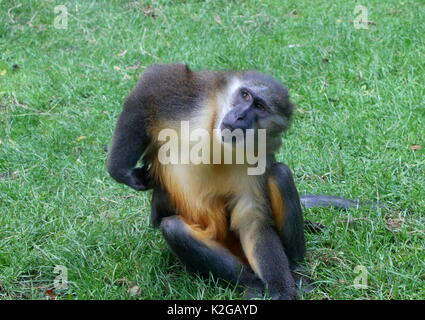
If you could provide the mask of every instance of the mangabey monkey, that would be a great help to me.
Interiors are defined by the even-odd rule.
[[[193,72],[184,64],[152,65],[147,69],[127,99],[115,129],[107,164],[110,175],[116,180],[138,190],[153,189],[151,219],[153,226],[160,228],[170,248],[188,269],[203,274],[210,274],[243,285],[248,297],[267,288],[273,299],[297,299],[297,289],[291,272],[305,256],[304,223],[299,196],[290,170],[286,165],[276,162],[275,155],[281,144],[281,133],[287,128],[293,112],[293,104],[289,101],[287,89],[274,78],[256,71],[207,71]],[[243,145],[257,152],[263,150],[264,167],[261,174],[249,174],[248,169],[254,169],[244,156],[242,163],[181,163],[160,161],[161,148],[167,143],[160,132],[172,129],[178,137],[177,143],[190,141],[189,136],[182,131],[182,121],[189,125],[190,133],[198,129],[208,130],[210,138],[203,146],[214,148],[206,157],[223,160],[222,150],[231,150],[231,155],[241,151],[240,144],[235,144],[233,139],[224,139],[223,131],[238,132],[246,139],[250,130],[259,138],[259,132],[265,132],[265,140]],[[345,199],[333,197],[307,196],[304,202],[316,205],[352,206],[356,204]],[[141,157],[144,165],[139,168],[134,168]]]

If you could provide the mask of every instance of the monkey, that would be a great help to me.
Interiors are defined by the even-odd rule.
[[[287,165],[276,161],[276,154],[281,146],[281,136],[289,127],[294,111],[294,104],[290,101],[288,89],[275,78],[255,70],[237,71],[193,71],[185,64],[172,64],[155,64],[147,68],[127,98],[114,130],[111,147],[108,153],[107,170],[113,179],[138,191],[153,189],[151,204],[151,224],[160,230],[168,246],[188,270],[203,275],[212,275],[243,287],[247,298],[262,295],[266,289],[273,299],[293,300],[298,298],[298,291],[294,274],[306,255],[303,212],[300,199],[291,170]],[[206,159],[215,158],[222,161],[206,163],[163,162],[158,155],[171,154],[162,151],[169,140],[160,135],[171,128],[182,141],[191,140],[181,127],[183,121],[189,125],[191,134],[200,128],[209,133],[210,139],[201,145],[205,147],[215,147]],[[247,174],[254,166],[243,152],[240,163],[223,163],[223,150],[233,155],[249,148],[258,153],[263,149],[264,169],[260,174]],[[323,196],[303,196],[303,203],[309,207],[319,205],[343,207],[355,206],[354,202],[343,198]],[[230,133],[239,131],[239,137],[247,138],[251,131],[256,139],[263,131],[265,139],[243,144],[244,149],[234,143],[234,139],[225,139],[225,130]]]

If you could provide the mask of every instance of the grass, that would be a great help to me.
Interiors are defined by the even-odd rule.
[[[308,256],[305,263],[306,270],[316,281],[318,288],[302,297],[308,299],[424,299],[425,187],[425,45],[424,28],[425,4],[419,1],[364,1],[371,22],[365,31],[353,27],[355,1],[194,1],[130,1],[0,0],[0,299],[143,299],[238,299],[242,296],[234,286],[210,278],[206,280],[185,273],[181,265],[168,251],[158,231],[149,227],[150,192],[138,193],[114,182],[106,173],[104,145],[110,144],[113,127],[124,99],[146,67],[155,62],[185,61],[194,69],[258,69],[276,76],[288,86],[298,109],[292,128],[284,137],[284,145],[278,157],[293,169],[300,193],[323,193],[361,199],[380,200],[390,205],[389,209],[362,208],[344,213],[330,209],[313,209],[306,213],[306,218],[325,224],[327,229],[321,234],[307,234]],[[57,264],[68,268],[68,289],[52,290]],[[65,5],[69,10],[68,29],[55,29],[55,5]],[[368,276],[367,289],[356,289],[354,267],[365,266]],[[414,151],[411,145],[423,146]]]

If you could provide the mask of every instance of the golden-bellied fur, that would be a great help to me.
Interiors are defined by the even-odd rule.
[[[271,207],[274,218],[275,224],[278,230],[279,230],[283,227],[285,216],[284,207],[284,203],[279,189],[276,182],[273,178],[269,178],[267,181],[268,187],[268,192],[271,204]]]
[[[155,179],[167,189],[177,213],[190,227],[193,236],[206,242],[210,242],[212,246],[218,243],[227,248],[243,261],[249,260],[249,253],[255,248],[249,248],[248,244],[241,243],[237,235],[239,230],[247,227],[252,223],[258,224],[264,219],[268,219],[264,209],[268,204],[264,203],[263,189],[264,181],[262,176],[248,176],[247,171],[247,165],[243,164],[238,165],[232,164],[212,164],[214,144],[220,144],[212,132],[216,126],[217,116],[221,111],[217,97],[213,95],[205,99],[208,108],[199,108],[198,114],[192,115],[189,124],[190,130],[201,128],[209,130],[211,139],[211,164],[161,164],[156,155],[160,145],[159,141],[154,142],[154,155],[151,170]],[[167,122],[157,126],[150,136],[157,137],[161,129],[170,128],[180,132],[180,123]],[[183,137],[184,140],[190,137]]]

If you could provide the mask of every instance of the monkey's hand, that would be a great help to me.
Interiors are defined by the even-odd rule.
[[[138,191],[143,191],[151,189],[153,187],[152,182],[149,176],[149,172],[147,166],[145,165],[142,167],[133,169],[128,177],[127,185]]]

